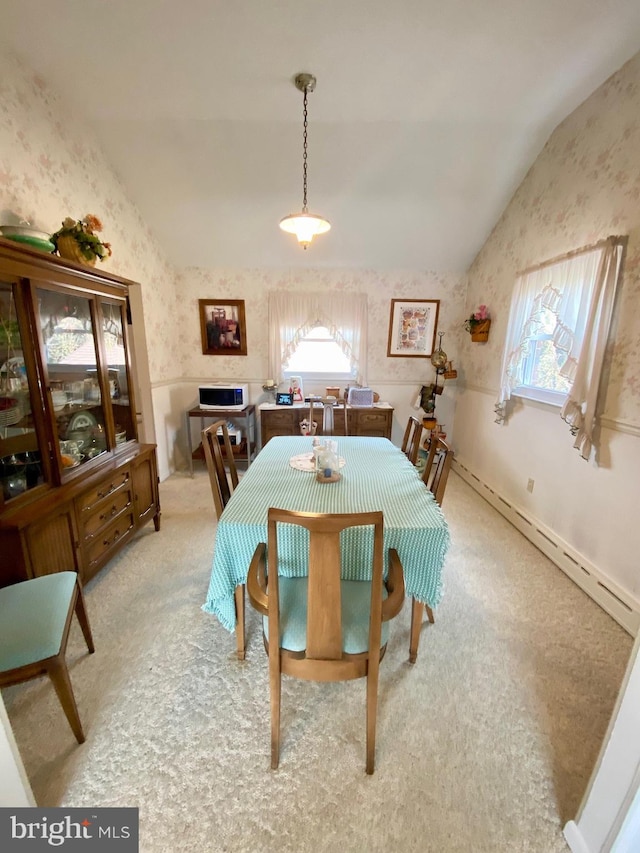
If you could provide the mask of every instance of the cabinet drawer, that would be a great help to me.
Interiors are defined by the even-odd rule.
[[[130,483],[130,472],[129,468],[124,468],[113,473],[92,489],[84,493],[78,500],[78,508],[80,512],[85,512],[94,508],[96,504],[119,490],[124,489]]]
[[[354,424],[353,430],[352,434],[356,435],[365,436],[390,437],[390,430],[391,424],[390,413],[382,411],[370,410],[360,410],[351,413],[350,422]]]
[[[134,529],[134,517],[132,512],[125,512],[118,517],[107,527],[96,534],[94,539],[86,539],[87,551],[88,575],[92,574],[92,569],[95,564],[102,563],[110,551],[121,544],[125,537],[130,536]]]
[[[376,412],[361,411],[357,413],[357,419],[360,426],[373,426],[384,427],[387,421],[387,417],[386,413]]]
[[[294,423],[295,415],[293,411],[271,411],[267,412],[263,412],[261,416],[266,422],[269,429],[282,428],[291,429]],[[300,415],[301,420],[304,415]]]
[[[81,523],[82,529],[80,534],[84,537],[90,537],[107,524],[118,516],[128,508],[132,507],[132,499],[131,492],[127,489],[120,488],[116,490],[107,498],[81,516]]]

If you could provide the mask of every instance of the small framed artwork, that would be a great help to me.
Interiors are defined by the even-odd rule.
[[[435,342],[440,300],[413,300],[393,299],[391,303],[387,357],[430,357],[435,347]]]
[[[210,355],[247,355],[245,308],[244,300],[217,299],[200,299],[199,304],[202,347],[203,354]]]

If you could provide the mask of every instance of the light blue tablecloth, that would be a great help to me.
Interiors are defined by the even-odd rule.
[[[290,458],[311,449],[311,439],[307,437],[273,437],[262,450],[242,478],[218,522],[211,578],[204,611],[216,615],[229,632],[235,629],[234,589],[244,581],[257,543],[266,541],[268,507],[314,512],[348,513],[382,510],[384,515],[384,535],[385,555],[390,547],[397,550],[404,568],[406,593],[434,608],[442,597],[442,568],[449,541],[449,532],[444,516],[414,467],[397,447],[385,438],[337,437],[338,453],[347,460],[338,483],[318,483],[314,474],[296,470],[289,465]],[[349,579],[365,579],[357,558],[361,548],[344,548],[347,557],[342,574]],[[286,552],[281,545],[278,552],[284,564],[283,574],[300,574],[299,564],[287,566]],[[293,534],[289,544],[292,553],[301,553]]]

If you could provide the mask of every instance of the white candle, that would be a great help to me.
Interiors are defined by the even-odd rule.
[[[271,378],[272,379],[268,379],[266,384],[269,386],[273,386],[275,384],[273,379]]]

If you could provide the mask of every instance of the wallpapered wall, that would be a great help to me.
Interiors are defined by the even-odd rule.
[[[469,298],[472,305],[484,301],[490,306],[493,319],[490,344],[476,352],[469,370],[469,380],[475,384],[496,389],[499,384],[500,358],[515,275],[518,270],[612,234],[629,234],[629,241],[618,313],[618,326],[613,344],[611,371],[604,416],[640,426],[640,55],[638,53],[556,129],[514,196],[470,270]]]
[[[469,385],[459,397],[456,413],[456,454],[460,461],[502,496],[551,529],[616,585],[623,598],[631,595],[633,608],[640,609],[640,577],[637,570],[640,535],[637,525],[628,525],[629,508],[636,505],[640,454],[640,54],[635,56],[557,127],[523,181],[469,271],[468,309],[486,301],[493,317],[490,341],[480,346],[465,342],[462,358],[467,365]],[[493,424],[493,403],[498,385],[502,348],[516,271],[612,234],[629,235],[610,361],[611,369],[604,407],[599,466],[581,460],[558,410],[534,404],[518,404],[507,427]],[[526,491],[528,477],[536,481],[533,493]],[[466,355],[474,347],[472,360]]]
[[[433,381],[433,370],[427,359],[387,357],[387,347],[391,298],[440,299],[439,330],[445,333],[442,343],[449,356],[455,360],[460,344],[466,287],[463,277],[432,272],[352,270],[300,269],[284,270],[216,270],[188,269],[178,275],[178,288],[182,296],[177,315],[181,328],[185,330],[184,376],[262,380],[267,379],[268,359],[268,334],[267,323],[269,291],[323,292],[332,291],[366,293],[368,297],[369,339],[367,380],[374,386],[380,382],[409,383],[417,392],[420,384]],[[201,355],[198,298],[243,298],[246,302],[248,354],[246,358]]]
[[[209,379],[244,379],[258,388],[267,375],[267,292],[272,289],[319,291],[330,289],[367,293],[369,301],[369,382],[392,384],[379,392],[397,407],[396,422],[405,421],[420,384],[433,380],[433,370],[425,359],[386,358],[390,302],[391,298],[432,298],[441,300],[440,330],[447,332],[442,346],[456,360],[464,314],[465,278],[425,271],[381,273],[371,270],[185,270],[177,276],[100,149],[99,140],[44,82],[18,59],[4,52],[0,57],[0,220],[5,224],[25,217],[33,226],[52,233],[67,214],[78,218],[90,212],[99,216],[104,224],[103,235],[113,246],[113,255],[103,268],[141,283],[141,287],[160,471],[163,478],[184,461],[184,453],[175,453],[175,444],[186,446],[183,419],[184,408],[193,402],[194,384]],[[203,356],[201,350],[198,298],[225,297],[246,300],[248,357]],[[439,404],[439,411],[445,410],[449,428],[453,427],[453,388],[446,403]]]
[[[152,381],[173,379],[181,375],[180,359],[165,342],[174,340],[172,316],[177,301],[174,272],[105,158],[96,139],[80,120],[76,120],[54,92],[16,58],[4,51],[0,55],[0,223],[7,224],[26,218],[32,226],[51,233],[57,229],[65,217],[80,218],[91,212],[102,220],[104,228],[102,235],[113,246],[113,256],[102,265],[104,269],[141,283],[145,324]]]

